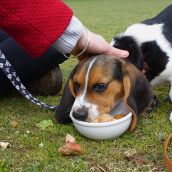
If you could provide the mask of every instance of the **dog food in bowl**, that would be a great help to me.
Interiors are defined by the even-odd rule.
[[[108,122],[123,118],[125,116],[122,114],[117,114],[113,116],[108,114],[101,114],[103,115],[99,115],[93,122],[94,123],[99,123]]]

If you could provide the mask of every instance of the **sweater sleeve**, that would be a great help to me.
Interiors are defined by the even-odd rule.
[[[84,31],[84,27],[82,23],[74,16],[73,16],[68,26],[63,34],[53,43],[53,47],[59,51],[60,52],[66,54],[70,53],[76,45],[78,41],[82,35],[83,31]]]
[[[0,27],[2,28],[10,35],[29,53],[34,57],[40,56],[42,54],[61,36],[66,29],[70,21],[73,14],[72,10],[63,2],[59,0],[16,0],[18,1],[12,0],[0,0]]]

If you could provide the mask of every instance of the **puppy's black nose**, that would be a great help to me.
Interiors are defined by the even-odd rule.
[[[73,111],[73,117],[78,120],[83,121],[85,121],[88,115],[88,108],[84,106],[82,107],[77,109]]]

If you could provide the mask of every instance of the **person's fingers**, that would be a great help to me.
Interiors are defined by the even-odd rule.
[[[109,54],[122,58],[127,58],[129,56],[129,52],[125,50],[123,50],[116,48],[112,47],[109,52]]]
[[[87,51],[95,54],[103,54],[101,53],[105,54],[112,55],[116,56],[120,58],[124,58],[128,57],[129,54],[128,51],[123,50],[116,48],[112,47],[102,36],[95,34],[91,32],[89,34],[90,38],[90,42],[87,48]]]

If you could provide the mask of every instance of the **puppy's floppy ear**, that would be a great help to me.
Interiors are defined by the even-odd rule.
[[[64,89],[62,97],[60,101],[60,108],[56,110],[55,117],[56,121],[59,123],[70,123],[71,121],[70,117],[69,116],[71,109],[75,100],[75,95],[73,87],[72,78],[74,74],[76,71],[78,64],[72,71],[66,84]]]
[[[154,96],[153,91],[151,86],[143,74],[138,70],[130,63],[124,62],[123,66],[122,64],[123,81],[124,93],[124,97],[123,101],[127,104],[129,108],[132,112],[133,114],[133,118],[132,123],[130,127],[130,131],[133,131],[136,125],[137,121],[137,115],[143,113],[151,104],[153,100]]]

